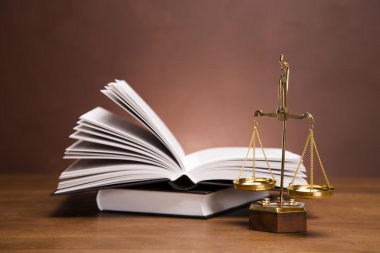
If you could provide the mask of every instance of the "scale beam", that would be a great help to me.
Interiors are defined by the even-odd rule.
[[[268,113],[264,112],[261,110],[257,110],[254,115],[254,117],[260,117],[258,116],[267,117],[275,117],[279,119],[283,119],[281,121],[287,120],[290,119],[307,119],[312,125],[314,122],[314,118],[311,113],[307,112],[306,112],[302,114],[281,113],[275,112]],[[282,115],[279,115],[280,114]]]

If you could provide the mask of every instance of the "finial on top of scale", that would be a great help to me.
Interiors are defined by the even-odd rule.
[[[281,66],[281,68],[285,69],[289,69],[289,65],[288,63],[284,61],[284,55],[282,54],[280,54],[280,58],[279,62]]]

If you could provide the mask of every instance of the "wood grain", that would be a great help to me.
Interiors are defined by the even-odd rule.
[[[248,230],[248,206],[227,214],[205,220],[197,219],[103,212],[99,212],[96,207],[94,193],[55,197],[49,195],[56,185],[57,175],[15,174],[0,175],[0,252],[145,252],[255,252],[335,252],[380,252],[380,178],[348,179],[331,180],[336,188],[336,195],[330,199],[307,201],[308,217],[308,233],[277,234]]]

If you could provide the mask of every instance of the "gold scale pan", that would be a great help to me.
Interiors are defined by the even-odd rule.
[[[331,196],[334,192],[334,187],[330,183],[321,160],[314,138],[313,127],[314,120],[311,115],[310,120],[310,125],[309,132],[301,158],[295,173],[293,177],[291,182],[288,187],[288,192],[290,196],[297,198],[309,199],[322,198]],[[304,185],[293,185],[295,179],[300,168],[300,166],[303,160],[308,146],[309,146],[310,158],[310,184]],[[326,183],[325,185],[314,184],[314,152],[316,153],[319,163],[322,172]]]

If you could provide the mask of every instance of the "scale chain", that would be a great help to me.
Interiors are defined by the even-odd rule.
[[[316,143],[315,142],[313,131],[312,129],[309,129],[309,133],[306,142],[305,146],[302,153],[300,161],[298,165],[295,173],[289,185],[293,185],[294,182],[299,171],[301,165],[304,159],[304,156],[306,152],[308,146],[310,145],[310,184],[313,188],[314,184],[314,149],[316,154],[325,180],[327,185],[330,187],[330,184],[319,154]]]
[[[324,176],[326,182],[329,187],[330,187],[329,179],[328,178],[326,173],[324,169],[324,167],[321,160],[318,150],[316,145],[315,140],[313,141],[315,150],[317,155],[318,161],[319,159],[320,166]]]
[[[256,140],[257,128],[258,127],[254,126],[254,131],[253,135],[254,135],[253,139],[252,154],[252,164],[253,168],[252,166],[253,179],[254,181],[256,180],[255,165],[255,161],[256,161],[255,157],[256,147],[255,149],[256,145]]]
[[[273,180],[275,180],[275,178],[270,165],[265,152],[264,149],[260,136],[258,131],[258,129],[256,133],[257,133],[258,140],[264,156],[265,160],[266,163],[270,173]]]
[[[238,179],[240,179],[245,167],[246,162],[249,155],[250,150],[252,147],[253,140],[255,137],[254,132],[255,126],[254,126],[251,137],[250,144],[249,142],[248,150],[244,159],[242,167],[240,173],[238,177]]]
[[[275,178],[270,165],[266,154],[261,140],[259,132],[257,126],[258,122],[254,119],[254,125],[249,145],[248,150],[244,159],[243,163],[238,179],[240,179],[245,168],[246,163],[249,156],[250,151],[252,148],[252,174],[253,180],[256,180],[256,135],[260,145],[265,161],[271,176],[275,182]]]
[[[300,167],[303,161],[304,157],[305,154],[310,140],[310,133],[309,133],[303,150],[301,157],[299,162],[295,173],[292,179],[292,180],[289,185],[293,185],[294,182],[300,169]]]
[[[310,184],[313,185],[314,183],[314,152],[314,141],[313,130],[311,129],[309,129],[310,141]]]

